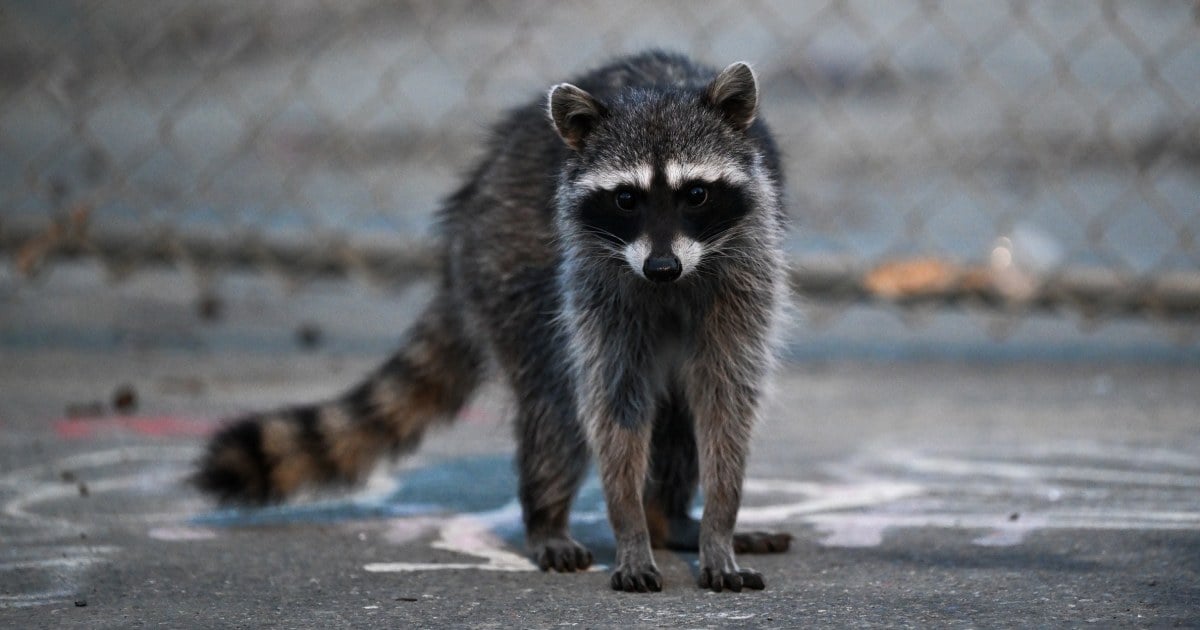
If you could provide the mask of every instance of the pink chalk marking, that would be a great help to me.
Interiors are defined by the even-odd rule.
[[[116,431],[127,431],[151,437],[204,436],[211,434],[219,424],[219,421],[170,416],[145,416],[143,417],[88,417],[61,419],[54,422],[54,429],[58,437],[65,439],[85,439],[100,433]]]

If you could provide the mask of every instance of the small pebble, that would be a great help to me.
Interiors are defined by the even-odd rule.
[[[296,331],[296,338],[301,347],[308,349],[312,349],[316,347],[321,343],[323,335],[321,328],[315,324],[308,322],[300,325]]]
[[[126,384],[122,384],[115,389],[112,400],[112,405],[115,410],[123,414],[129,414],[136,411],[138,403],[137,394],[132,385]]]
[[[197,303],[197,310],[201,319],[205,321],[217,321],[222,317],[224,309],[224,303],[217,295],[210,293],[205,293],[199,299]]]

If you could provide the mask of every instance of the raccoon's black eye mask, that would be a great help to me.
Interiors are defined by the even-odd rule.
[[[747,199],[741,187],[730,186],[720,182],[705,183],[695,182],[685,186],[678,194],[682,201],[681,225],[683,233],[697,241],[706,242],[714,240],[738,223],[751,210]],[[697,204],[698,197],[693,196],[696,187],[704,191],[703,200]]]
[[[692,181],[687,183],[677,191],[657,186],[651,192],[629,187],[594,191],[581,202],[578,216],[584,230],[614,244],[621,245],[633,242],[642,234],[648,221],[675,223],[675,231],[698,241],[712,241],[735,225],[750,209],[742,188],[719,182]]]

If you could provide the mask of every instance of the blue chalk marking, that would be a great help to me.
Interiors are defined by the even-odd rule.
[[[233,527],[298,524],[323,524],[356,520],[448,514],[488,514],[497,512],[515,500],[517,481],[509,455],[491,455],[479,457],[451,459],[420,468],[397,473],[398,485],[394,491],[382,497],[341,497],[307,503],[241,508],[223,508],[200,514],[189,519],[190,524],[202,526]],[[607,520],[602,490],[594,470],[586,479],[573,506],[571,523],[572,535],[594,550],[612,549],[615,545]],[[499,521],[490,519],[492,531],[515,548],[524,548],[524,525],[519,518]]]

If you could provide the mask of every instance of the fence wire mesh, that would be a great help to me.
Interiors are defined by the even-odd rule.
[[[764,110],[786,154],[794,286],[813,300],[964,304],[1018,314],[1043,308],[1195,321],[1200,309],[1200,5],[1187,1],[863,1],[605,2],[329,0],[27,1],[0,6],[0,245],[9,277],[27,278],[69,256],[95,257],[116,275],[165,262],[205,279],[239,266],[297,281],[330,272],[391,283],[428,272],[430,215],[477,153],[486,128],[499,113],[614,55],[653,46],[679,50],[718,65],[743,58],[755,64],[764,90]]]

